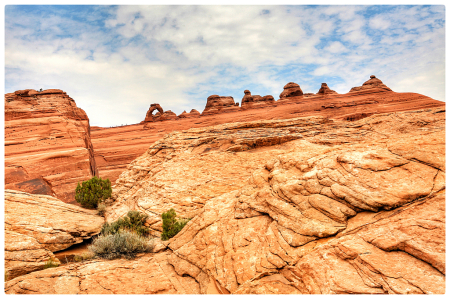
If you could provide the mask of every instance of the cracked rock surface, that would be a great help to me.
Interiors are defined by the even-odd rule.
[[[51,258],[58,262],[53,253],[67,248],[99,233],[104,222],[104,218],[96,215],[96,210],[89,210],[63,202],[51,196],[30,194],[12,190],[5,190],[5,267],[8,271],[10,278],[25,274],[34,271],[42,269],[43,265]]]
[[[445,294],[445,108],[373,115],[356,121],[332,120],[320,117],[228,124],[170,134],[151,146],[145,154],[133,161],[119,179],[114,189],[115,204],[108,207],[107,217],[110,222],[133,208],[147,213],[152,234],[157,236],[161,230],[161,213],[173,207],[179,216],[192,218],[181,232],[164,244],[167,248],[149,258],[164,257],[164,262],[158,262],[174,270],[183,289],[175,289],[179,293],[210,293],[211,285],[222,293],[251,294]],[[71,292],[95,293],[99,292],[128,293],[132,291],[114,281],[123,279],[104,269],[119,262],[92,262],[78,266],[75,277],[86,277],[84,267],[107,274],[95,276],[95,283],[88,285],[85,278]],[[7,283],[7,293],[31,293],[29,285],[46,282],[50,291],[55,292],[60,280],[68,280],[69,266],[37,272],[16,278]],[[159,276],[148,277],[135,292],[158,293],[153,288],[145,289],[146,285],[164,280]],[[134,277],[134,272],[123,270],[122,277]],[[149,260],[138,267],[153,267]],[[107,291],[97,285],[107,286],[112,281]]]

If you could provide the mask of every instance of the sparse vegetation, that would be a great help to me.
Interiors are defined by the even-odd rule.
[[[92,259],[96,256],[95,255],[93,252],[84,252],[80,255],[75,255],[73,259],[75,262],[79,262]]]
[[[5,277],[4,275],[5,279],[5,283],[9,278],[9,274],[8,270],[5,269],[5,274],[4,272]]]
[[[109,179],[103,180],[100,178],[94,176],[93,178],[87,181],[82,182],[82,184],[78,183],[75,196],[76,201],[86,208],[97,208],[98,204],[106,199],[110,197],[112,192],[111,183]]]
[[[148,217],[145,213],[142,213],[138,211],[129,211],[126,216],[120,218],[116,221],[109,224],[105,223],[102,228],[101,234],[105,235],[110,234],[117,234],[119,231],[124,229],[129,231],[133,231],[137,234],[146,237],[149,233],[149,229],[144,225]]]
[[[44,265],[43,268],[44,269],[56,267],[60,266],[59,265],[59,263],[53,260],[52,256]]]
[[[140,235],[133,231],[122,229],[113,234],[102,234],[92,242],[94,243],[87,248],[97,256],[107,259],[112,259],[121,257],[132,258],[138,253],[145,252],[151,252],[153,249],[153,245],[149,243],[149,239]]]
[[[179,232],[180,232],[190,219],[185,219],[181,218],[177,219],[177,215],[174,209],[173,208],[168,211],[162,214],[163,227],[163,231],[161,235],[161,240],[165,241],[173,237]]]
[[[106,207],[105,203],[101,202],[100,202],[97,207],[97,209],[98,215],[103,216],[105,215],[106,211]]]

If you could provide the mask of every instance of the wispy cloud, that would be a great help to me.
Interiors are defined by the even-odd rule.
[[[6,6],[5,80],[7,92],[27,88],[59,88],[67,91],[88,114],[92,124],[104,126],[138,122],[143,119],[149,104],[157,102],[177,113],[194,108],[202,111],[210,94],[231,95],[238,101],[242,98],[244,89],[249,89],[255,94],[271,94],[277,97],[286,83],[292,81],[299,83],[305,92],[317,92],[322,82],[327,82],[331,88],[341,93],[348,92],[351,87],[362,84],[372,74],[376,75],[395,91],[421,93],[444,101],[444,6]]]

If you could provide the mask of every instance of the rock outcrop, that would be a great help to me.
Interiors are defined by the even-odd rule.
[[[134,260],[117,259],[112,261],[100,260],[95,260],[52,268],[18,277],[5,283],[5,293],[10,294],[197,294],[201,293],[216,294],[226,293],[226,290],[219,290],[215,281],[210,280],[208,276],[194,267],[184,268],[180,265],[174,268],[170,263],[178,257],[166,252],[156,254],[146,254]]]
[[[272,95],[267,95],[263,97],[259,95],[251,95],[251,93],[249,90],[245,90],[244,93],[244,97],[242,98],[241,105],[242,109],[251,108],[255,108],[260,107],[262,108],[272,104],[272,105],[275,104],[275,100]]]
[[[187,118],[200,117],[200,113],[195,109],[192,109],[188,114],[186,111],[182,111],[184,112],[177,117],[181,118]]]
[[[333,90],[332,90],[328,87],[327,83],[322,83],[321,87],[317,93],[317,94],[324,95],[333,94],[337,94],[337,92]]]
[[[52,195],[66,202],[74,202],[74,194],[77,183],[90,179],[93,175],[98,175],[98,171],[94,157],[94,150],[91,142],[89,120],[85,112],[76,106],[74,100],[61,90],[53,89],[38,92],[34,90],[28,89],[5,94],[5,188],[25,191],[30,193]]]
[[[252,105],[264,109],[249,109],[242,107],[238,111],[227,113],[216,113],[209,115],[200,115],[197,111],[195,117],[188,117],[191,113],[181,116],[175,121],[154,122],[111,128],[91,127],[91,138],[95,148],[95,157],[101,178],[108,178],[114,183],[126,168],[128,164],[146,151],[151,144],[162,138],[165,134],[176,131],[205,127],[233,122],[242,122],[258,120],[279,119],[285,119],[308,116],[321,116],[333,119],[345,119],[354,120],[369,116],[373,114],[412,110],[443,106],[443,102],[437,101],[423,95],[411,93],[397,93],[376,88],[377,92],[367,92],[369,93],[355,92],[344,94],[329,94],[325,97],[315,94],[308,96],[291,97],[288,101],[276,101],[267,105],[262,104]]]
[[[209,115],[218,113],[229,112],[238,111],[239,109],[239,103],[235,103],[233,97],[229,96],[212,95],[207,98],[207,102],[204,110],[202,114],[203,115]]]
[[[157,103],[155,103],[150,105],[149,109],[146,114],[144,121],[140,123],[154,122],[156,117],[155,116],[157,115],[153,115],[154,110],[155,111],[159,112],[158,116],[162,115],[164,112],[164,111],[161,106]]]
[[[382,90],[380,91],[393,91],[388,87],[379,79],[374,75],[371,75],[369,80],[365,82],[362,86],[358,87],[354,87],[349,91],[352,92],[362,92],[367,91],[374,92]]]
[[[284,87],[284,89],[280,95],[280,100],[283,100],[287,98],[301,96],[303,95],[303,92],[300,87],[299,84],[292,82],[288,82]]]
[[[132,206],[148,213],[153,232],[158,230],[159,213],[171,207],[184,217],[194,217],[178,235],[169,241],[168,247],[181,261],[171,262],[174,267],[185,262],[214,278],[221,287],[232,293],[443,293],[445,284],[444,196],[445,180],[445,115],[443,108],[418,111],[374,115],[352,122],[313,117],[280,121],[267,121],[224,125],[172,134],[150,148],[146,154],[135,160],[120,178],[116,187],[117,202],[108,215],[125,213]],[[242,171],[251,171],[250,180],[240,183]],[[278,142],[268,142],[278,135]],[[216,167],[213,161],[222,161]]]
[[[103,217],[97,216],[95,211],[84,209],[77,206],[65,203],[51,196],[31,194],[12,190],[5,190],[5,268],[9,273],[9,278],[11,278],[34,271],[41,270],[46,262],[51,258],[57,262],[53,252],[62,250],[91,237],[99,233],[104,222]]]
[[[378,114],[354,121],[334,119],[319,116],[282,120],[273,120],[233,123],[172,133],[151,146],[145,154],[133,161],[119,179],[114,189],[115,204],[107,209],[109,222],[133,208],[150,214],[148,224],[155,236],[161,229],[160,214],[172,207],[181,217],[193,217],[181,232],[167,242],[168,248],[158,254],[133,261],[93,261],[33,273],[8,281],[5,287],[6,293],[166,293],[207,293],[212,282],[221,293],[246,294],[379,294],[445,294],[445,107],[412,111]],[[130,288],[118,277],[131,277],[126,281],[139,281]],[[154,290],[157,283],[164,285],[159,291]],[[175,280],[183,286],[172,288]],[[155,272],[151,277],[142,274]],[[160,269],[153,264],[157,259]],[[161,267],[165,275],[158,274]],[[165,277],[172,277],[169,284]]]

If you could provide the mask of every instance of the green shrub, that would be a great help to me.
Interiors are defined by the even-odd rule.
[[[137,211],[128,211],[127,215],[118,219],[118,220],[109,224],[105,223],[102,228],[101,234],[105,235],[110,234],[114,234],[118,233],[121,229],[125,229],[130,231],[134,231],[136,233],[141,236],[147,236],[149,233],[149,229],[146,227],[144,225],[148,217],[149,216],[144,213]]]
[[[106,211],[106,205],[102,202],[100,202],[97,207],[97,211],[98,215],[103,216],[105,215]]]
[[[144,252],[150,252],[153,250],[153,246],[148,242],[149,240],[133,231],[130,231],[121,229],[117,233],[113,234],[102,234],[97,238],[93,241],[92,245],[88,246],[88,249],[96,255],[102,258],[109,259],[120,258],[118,257],[133,258],[137,253]]]
[[[75,196],[76,201],[86,208],[96,208],[100,202],[110,197],[112,192],[110,179],[103,180],[100,178],[94,176],[93,178],[87,181],[82,182],[82,184],[78,183]]]
[[[177,216],[175,211],[173,208],[168,211],[162,214],[163,227],[163,231],[161,235],[161,240],[165,241],[171,238],[177,234],[179,232],[180,232],[190,219],[177,219]]]
[[[44,265],[43,268],[44,269],[56,267],[60,266],[59,265],[59,263],[53,260],[52,256]]]

